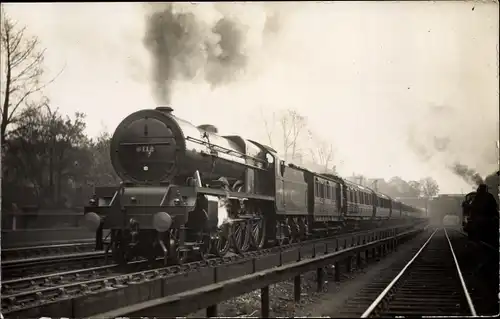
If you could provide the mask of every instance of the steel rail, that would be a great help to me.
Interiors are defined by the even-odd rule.
[[[6,252],[10,253],[11,252],[16,252],[33,250],[48,249],[67,248],[76,246],[93,244],[95,241],[95,239],[90,239],[86,240],[81,240],[81,241],[69,244],[52,244],[35,246],[15,247],[2,249],[2,253]]]
[[[37,281],[43,280],[44,282],[33,290],[23,291],[22,290],[10,292],[11,291],[2,292],[1,301],[11,298],[17,298],[45,292],[50,292],[56,289],[62,289],[74,287],[76,285],[92,284],[100,280],[113,279],[125,275],[120,269],[120,264],[112,264],[102,266],[76,270],[56,273],[26,278],[21,278],[2,282],[2,288],[6,287],[6,291],[13,285],[19,285],[25,283],[32,283],[32,286],[36,286]],[[148,263],[148,260],[131,261],[127,266],[130,267]],[[63,278],[68,276],[74,276],[73,281],[68,283],[58,283],[65,280]],[[87,275],[88,274],[95,278],[78,278],[81,276]],[[46,286],[48,282],[54,284],[51,286]],[[156,260],[162,260],[160,258]]]
[[[2,249],[1,256],[3,262],[13,262],[20,261],[32,258],[36,258],[49,257],[59,256],[67,254],[87,252],[95,249],[95,243],[88,241],[87,242],[83,242],[68,244],[46,245],[25,247]]]
[[[6,280],[12,280],[18,278],[23,278],[42,275],[46,276],[50,276],[55,272],[75,270],[98,266],[106,262],[106,254],[102,251],[91,251],[93,252],[77,253],[51,256],[47,256],[36,258],[11,260],[9,261],[2,261],[1,266],[4,284]]]
[[[392,288],[399,280],[414,261],[426,247],[432,238],[439,229],[436,229],[418,251],[414,256],[405,266],[391,282],[387,286],[372,303],[367,309],[361,316],[361,318],[368,318],[375,309],[379,304],[386,296]]]
[[[47,256],[32,258],[21,259],[9,260],[1,262],[2,268],[10,269],[11,268],[24,267],[37,266],[53,262],[57,262],[76,261],[90,258],[95,257],[105,256],[104,251],[92,251],[88,252],[69,254],[63,255]]]
[[[58,277],[63,276],[74,275],[83,273],[90,272],[112,268],[118,266],[118,264],[111,264],[107,265],[89,268],[68,271],[55,273],[40,275],[23,278],[19,278],[8,280],[2,281],[2,286],[5,286],[27,282],[33,282],[33,281],[49,279],[52,277]]]
[[[453,257],[456,268],[460,281],[464,294],[468,304],[468,306],[472,316],[477,316],[477,313],[474,306],[468,290],[465,282],[457,259],[451,242],[447,233],[446,228],[444,228],[445,235],[450,248],[451,253]]]

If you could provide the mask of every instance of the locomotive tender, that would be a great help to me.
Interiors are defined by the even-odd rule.
[[[238,253],[271,245],[280,245],[308,238],[313,235],[322,236],[347,228],[399,219],[423,218],[423,211],[393,199],[388,196],[330,174],[319,174],[283,161],[272,147],[237,136],[221,136],[213,125],[196,126],[173,115],[173,109],[168,106],[136,111],[125,118],[118,126],[112,138],[110,154],[113,167],[123,182],[118,188],[97,189],[85,211],[87,226],[96,232],[96,249],[103,249],[102,229],[110,229],[107,249],[111,248],[115,262],[126,262],[138,256],[154,259],[161,255],[167,263],[181,263],[192,257],[224,256],[230,248]]]

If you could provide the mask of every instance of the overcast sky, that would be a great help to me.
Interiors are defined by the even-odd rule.
[[[233,13],[249,26],[247,44],[250,60],[246,77],[213,90],[203,81],[175,84],[171,103],[177,115],[196,124],[213,123],[223,133],[234,133],[266,141],[259,109],[264,109],[266,116],[279,109],[294,108],[306,116],[317,133],[336,146],[335,160],[342,175],[350,175],[354,172],[372,177],[387,178],[398,175],[406,179],[414,179],[429,175],[437,180],[443,192],[467,192],[471,189],[445,166],[457,160],[487,175],[496,167],[495,142],[498,138],[498,5],[493,3],[455,2],[374,2],[282,3],[272,5],[272,9],[281,12],[280,29],[271,44],[264,45],[260,36],[265,18],[263,3],[229,4],[225,10]],[[122,118],[136,110],[155,106],[150,83],[150,57],[143,45],[145,26],[144,8],[136,3],[24,4],[5,4],[11,17],[26,25],[30,34],[38,36],[47,50],[45,63],[50,78],[65,66],[63,73],[46,91],[54,106],[64,113],[71,114],[80,110],[88,115],[88,134],[97,135],[101,130],[113,131]],[[434,137],[450,139],[445,153],[430,152],[432,156],[424,158],[415,152],[415,144],[432,151]],[[197,15],[208,15],[216,10],[212,4],[198,4]]]

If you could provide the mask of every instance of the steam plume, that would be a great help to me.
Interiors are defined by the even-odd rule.
[[[206,4],[200,5],[175,3],[161,4],[150,4],[146,19],[146,33],[144,37],[144,45],[152,57],[152,87],[157,103],[170,103],[174,82],[178,80],[205,80],[212,88],[237,80],[244,74],[247,67],[250,54],[248,48],[249,27],[240,21],[236,16],[231,14],[223,4],[212,5]],[[270,16],[271,22],[267,23],[267,17],[265,17],[266,26],[261,29],[262,33],[277,32],[278,27],[276,17]]]
[[[458,113],[453,107],[439,105],[441,106],[429,106],[414,123],[410,123],[407,138],[408,147],[418,156],[420,161],[436,164],[440,167],[446,168],[472,186],[476,186],[484,182],[479,172],[485,173],[492,168],[496,160],[495,151],[493,144],[495,127],[490,123],[482,123],[474,117],[475,113],[470,112],[463,114]],[[463,163],[473,163],[477,170],[471,168]],[[471,129],[474,127],[482,127],[479,129]]]
[[[458,163],[455,163],[451,168],[454,173],[459,176],[463,178],[466,182],[472,186],[477,186],[485,182],[483,180],[479,173],[477,173],[474,169],[470,168],[466,165]]]

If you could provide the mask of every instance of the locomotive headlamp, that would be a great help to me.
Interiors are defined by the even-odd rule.
[[[274,157],[269,153],[267,153],[266,156],[266,158],[269,164],[272,164],[274,161]]]
[[[93,212],[90,212],[84,215],[84,226],[88,229],[92,231],[97,231],[101,223],[101,219],[99,215]]]
[[[168,213],[164,212],[159,212],[154,215],[153,220],[153,227],[159,232],[165,232],[170,229],[170,228],[172,224],[172,218]]]

